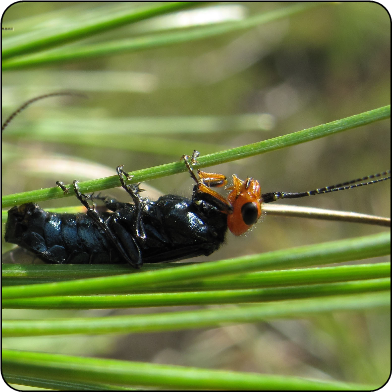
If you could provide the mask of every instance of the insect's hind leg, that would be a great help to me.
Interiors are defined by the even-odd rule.
[[[93,203],[93,209],[96,210],[97,206],[95,205],[94,200],[98,200],[102,201],[107,209],[114,212],[121,208],[123,208],[126,203],[119,202],[115,199],[108,196],[101,196],[100,192],[97,196],[93,193],[87,195],[80,192],[78,186],[75,190],[75,183],[73,184],[75,193],[79,201],[89,210],[91,207],[88,206],[86,200],[91,200]],[[70,189],[65,186],[63,182],[59,181],[56,181],[56,185],[62,189],[64,193],[68,194]]]
[[[78,199],[83,205],[87,210],[87,214],[97,227],[102,231],[109,241],[113,242],[112,243],[119,252],[124,259],[130,264],[136,268],[139,268],[142,264],[141,253],[139,248],[136,242],[132,239],[131,243],[126,246],[126,251],[116,236],[112,231],[105,221],[99,214],[96,210],[94,202],[92,208],[87,201],[88,199],[92,200],[94,199],[93,195],[86,195],[80,192],[78,185],[78,183],[75,179],[73,182],[73,187],[75,194]],[[69,188],[65,187],[63,183],[59,181],[55,182],[65,193],[69,193]]]
[[[89,194],[88,198],[93,201],[94,200],[98,200],[100,201],[105,205],[101,207],[99,206],[96,207],[97,210],[100,210],[101,208],[105,208],[110,211],[115,212],[123,208],[128,204],[126,203],[120,202],[116,199],[108,196],[101,196],[101,194],[95,195],[94,193],[90,195]]]
[[[73,187],[75,194],[78,199],[83,205],[87,210],[88,212],[92,210],[93,211],[95,211],[95,206],[93,202],[93,207],[90,206],[87,201],[88,199],[92,200],[93,199],[92,194],[90,195],[86,195],[80,192],[78,185],[78,181],[74,179],[73,183]],[[68,194],[70,189],[65,186],[61,181],[56,181],[56,185],[60,187],[63,191],[64,193]]]

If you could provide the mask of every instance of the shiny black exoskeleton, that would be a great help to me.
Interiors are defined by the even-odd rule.
[[[335,185],[304,192],[272,192],[261,194],[259,181],[249,178],[243,181],[233,174],[233,186],[227,188],[230,192],[226,199],[210,188],[227,185],[227,179],[223,174],[209,173],[197,170],[197,175],[191,167],[196,163],[199,153],[195,150],[190,158],[185,154],[182,158],[196,184],[194,188],[192,199],[171,195],[162,196],[156,202],[140,197],[139,185],[127,185],[125,179],[131,177],[119,167],[116,169],[122,186],[132,198],[133,204],[123,203],[93,195],[87,196],[80,192],[75,180],[74,190],[77,197],[87,210],[87,214],[58,214],[45,211],[35,204],[29,203],[10,209],[6,226],[5,241],[19,245],[34,254],[47,263],[128,263],[137,268],[145,262],[149,263],[180,260],[200,255],[209,255],[219,248],[224,241],[227,228],[235,235],[242,235],[261,217],[262,203],[268,203],[283,199],[296,198],[345,190],[377,183],[390,179],[390,170]],[[9,116],[2,126],[2,131],[8,126],[12,119],[33,102],[45,98],[58,95],[81,95],[68,92],[57,92],[36,97],[26,102]],[[90,206],[86,200],[101,199],[110,212],[98,213],[94,206]],[[56,183],[67,193],[68,189],[61,183]]]
[[[196,184],[192,199],[174,195],[165,195],[154,201],[141,197],[138,185],[126,185],[124,178],[127,174],[119,166],[118,173],[123,187],[132,197],[134,204],[119,202],[115,200],[83,195],[79,191],[75,181],[74,189],[78,198],[87,208],[87,214],[59,214],[45,211],[36,204],[29,203],[9,209],[5,240],[18,245],[32,252],[45,262],[58,264],[69,263],[75,264],[96,263],[128,263],[137,268],[144,263],[165,262],[203,255],[208,255],[217,250],[224,241],[227,228],[227,214],[223,212],[220,204],[215,205],[213,198],[199,191]],[[87,203],[87,199],[101,199],[110,212],[99,213]]]

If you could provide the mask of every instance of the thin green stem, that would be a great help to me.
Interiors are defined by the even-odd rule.
[[[106,43],[58,49],[14,59],[9,59],[14,56],[35,51],[35,44],[40,48],[51,47],[60,43],[73,41],[81,37],[99,32],[100,22],[92,26],[82,26],[68,32],[45,37],[37,42],[28,43],[4,50],[2,67],[3,71],[31,67],[41,66],[60,62],[63,64],[67,61],[74,61],[101,56],[107,56],[122,53],[128,53],[157,47],[161,48],[165,46],[181,43],[189,43],[193,41],[247,29],[303,12],[309,9],[324,3],[299,3],[261,14],[240,21],[176,32],[164,33],[157,35],[146,36]],[[176,8],[187,6],[194,6],[193,2],[167,4],[162,6],[164,13],[169,6]],[[109,20],[104,23],[104,28],[112,28],[118,22]],[[119,18],[122,23],[127,21],[127,16]],[[145,17],[151,17],[149,8]],[[135,18],[131,13],[128,18]]]
[[[3,320],[2,325],[2,337],[33,336],[75,334],[133,333],[146,333],[210,327],[216,327],[229,323],[251,323],[280,318],[295,318],[338,311],[355,311],[367,309],[385,308],[390,306],[390,294],[386,292],[324,297],[322,301],[318,298],[289,300],[255,305],[243,305],[235,308],[225,307],[209,309],[159,313],[144,315],[139,315],[69,318],[65,319],[21,320]]]
[[[181,268],[168,268],[157,271],[142,272],[104,278],[81,279],[69,282],[50,283],[11,287],[4,287],[2,291],[4,299],[64,295],[112,293],[131,288],[149,287],[150,285],[174,282],[181,282],[208,277],[264,270],[290,268],[341,262],[363,259],[370,257],[382,256],[390,253],[390,238],[389,233],[380,233],[380,234],[368,236],[294,248],[238,258],[185,266]]]
[[[382,120],[390,117],[390,105],[379,108],[310,128],[263,141],[214,153],[213,154],[203,155],[198,158],[198,163],[194,168],[201,168],[245,158],[314,140]],[[4,196],[2,200],[2,208],[30,202],[47,200],[70,196],[74,196],[72,192],[66,194],[58,187],[44,189]],[[129,173],[133,176],[131,183],[136,183],[187,171],[186,167],[183,162],[179,161],[145,169],[137,170]],[[101,179],[81,182],[79,184],[81,192],[88,193],[120,186],[120,182],[118,176],[112,176]]]
[[[110,14],[106,17],[92,20],[90,23],[87,21],[74,27],[68,27],[62,31],[57,28],[55,32],[36,39],[34,34],[30,40],[28,36],[21,44],[19,41],[15,44],[8,45],[6,40],[2,53],[2,57],[3,61],[18,56],[34,52],[59,46],[89,37],[127,25],[167,13],[195,6],[200,5],[200,2],[170,2],[157,5],[133,8],[128,12],[117,15]],[[71,48],[71,52],[77,49]]]
[[[262,375],[253,373],[233,372],[229,371],[200,369],[188,367],[126,361],[70,356],[54,354],[27,352],[12,350],[3,350],[3,376],[7,379],[8,375],[32,376],[41,377],[67,382],[71,379],[75,382],[102,383],[114,384],[122,386],[158,386],[176,389],[180,388],[191,389],[264,390],[284,390],[288,389],[303,390],[330,390],[334,389],[343,390],[352,389],[356,390],[367,389],[362,385],[356,385],[333,381],[317,381],[294,377],[278,375]]]

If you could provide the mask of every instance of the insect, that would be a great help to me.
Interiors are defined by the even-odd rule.
[[[73,181],[73,190],[77,198],[88,209],[86,214],[61,214],[45,211],[36,204],[28,203],[10,208],[6,225],[5,241],[19,245],[33,253],[45,262],[61,264],[112,263],[127,263],[139,269],[144,263],[167,262],[203,255],[209,255],[218,249],[224,242],[228,229],[235,235],[242,235],[255,224],[261,215],[263,203],[273,202],[280,199],[297,198],[349,189],[372,184],[389,179],[390,171],[369,176],[343,183],[300,193],[274,192],[262,194],[259,182],[251,177],[243,181],[233,174],[233,185],[228,188],[228,194],[226,198],[212,188],[227,186],[227,178],[222,174],[206,172],[194,169],[199,153],[195,150],[191,156],[185,155],[182,158],[195,184],[191,198],[168,194],[153,201],[141,196],[140,184],[126,184],[132,178],[121,166],[117,166],[117,173],[122,187],[130,196],[134,203],[126,203],[98,195],[86,195],[80,192],[77,181]],[[95,207],[94,200],[101,200],[108,211],[98,212]],[[57,182],[64,192],[70,192],[61,182]]]

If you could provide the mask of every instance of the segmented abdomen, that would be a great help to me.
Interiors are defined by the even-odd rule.
[[[11,208],[8,213],[8,218],[6,226],[5,241],[16,244],[34,253],[46,262],[59,264],[68,263],[76,264],[95,263],[123,263],[117,252],[86,214],[59,214],[45,211],[32,202]],[[102,217],[106,216],[103,212]]]

